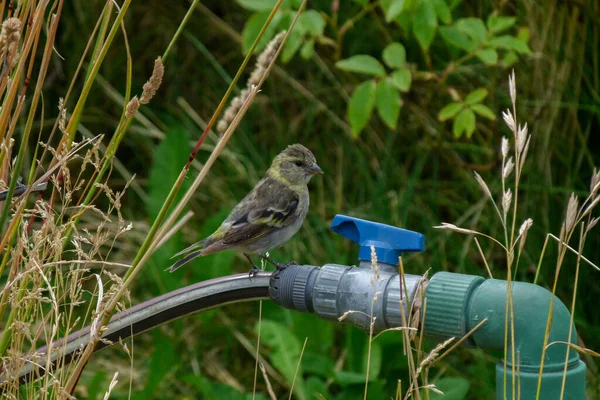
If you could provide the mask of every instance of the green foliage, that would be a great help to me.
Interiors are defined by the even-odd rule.
[[[438,394],[434,392],[430,392],[429,395],[431,400],[462,400],[466,399],[469,391],[470,385],[469,381],[463,378],[449,377],[445,377],[438,380],[435,384],[437,389],[438,389],[444,393],[443,395]]]
[[[279,370],[286,380],[291,386],[295,376],[294,393],[297,398],[302,400],[307,398],[305,390],[304,382],[302,377],[303,373],[300,357],[302,345],[298,339],[284,326],[275,321],[263,320],[261,326],[261,336],[263,343],[271,349],[269,359],[274,366]]]
[[[187,375],[184,379],[185,382],[189,383],[202,398],[208,400],[219,400],[223,399],[240,400],[267,400],[268,397],[258,393],[254,397],[252,393],[243,393],[228,385],[218,382],[216,382],[203,376],[191,375]]]
[[[438,25],[427,51],[422,48],[413,23],[421,6],[421,0],[351,1],[332,11],[330,2],[308,2],[302,36],[295,32],[286,48],[285,77],[273,74],[189,206],[195,213],[182,232],[163,245],[165,260],[148,266],[132,293],[134,304],[171,288],[247,270],[247,262],[230,251],[200,258],[176,274],[163,273],[172,254],[211,233],[266,169],[273,155],[290,143],[300,142],[312,149],[327,175],[311,183],[311,206],[306,223],[296,237],[275,254],[279,258],[318,266],[331,261],[351,265],[356,259],[356,247],[328,231],[331,217],[339,212],[421,231],[427,236],[428,252],[404,257],[413,274],[444,269],[485,276],[480,253],[471,242],[430,229],[442,221],[464,220],[465,224],[498,230],[498,225],[477,207],[481,189],[469,179],[472,164],[481,168],[492,188],[498,186],[498,142],[508,132],[502,124],[490,123],[507,105],[506,84],[507,68],[515,68],[525,114],[519,122],[528,122],[536,132],[523,186],[524,215],[535,220],[518,279],[529,280],[546,233],[560,230],[562,205],[572,188],[587,192],[587,178],[600,153],[587,141],[598,114],[593,102],[599,88],[592,77],[597,68],[587,54],[597,54],[590,41],[555,40],[558,35],[578,37],[579,29],[595,29],[582,13],[575,25],[563,14],[564,26],[519,7],[498,9],[491,3],[472,7],[469,2],[432,0]],[[134,222],[135,236],[124,239],[114,257],[123,263],[132,258],[129,250],[150,221],[151,203],[159,204],[169,186],[148,175],[152,170],[179,170],[190,152],[190,143],[171,144],[175,155],[158,156],[159,145],[148,138],[154,124],[172,141],[173,126],[195,139],[201,134],[194,115],[178,106],[182,96],[205,122],[209,118],[241,56],[239,43],[228,32],[241,32],[241,47],[246,50],[260,27],[251,28],[254,18],[265,18],[274,2],[258,0],[207,6],[221,21],[196,10],[187,29],[206,46],[204,54],[183,39],[177,46],[177,58],[166,65],[165,85],[159,91],[160,102],[150,105],[144,124],[136,120],[118,158],[137,178],[147,196],[126,195],[124,215]],[[238,339],[240,334],[254,346],[258,305],[240,303],[194,316],[166,327],[177,359],[150,398],[250,399],[254,376],[254,355]],[[306,399],[355,399],[363,397],[368,336],[360,330],[316,319],[314,315],[294,313],[264,301],[262,318],[277,324],[279,342],[291,338],[296,353],[308,336],[301,374]],[[430,379],[450,398],[473,399],[493,398],[495,390],[494,364],[479,350],[458,348],[430,372]],[[147,77],[146,67],[163,50],[161,40],[175,29],[171,23],[186,14],[184,3],[173,4],[160,22],[140,30],[139,21],[149,21],[151,7],[141,3],[127,25],[128,32],[145,32],[129,40],[134,57],[133,74],[139,88]],[[408,382],[407,362],[398,333],[389,331],[374,341],[368,398],[394,398],[396,381]],[[146,391],[147,376],[158,376],[162,366],[150,360],[156,348],[152,333],[136,337],[133,393]],[[101,363],[92,363],[88,368],[110,372],[82,377],[82,384],[101,399],[113,373],[104,366],[113,361],[125,372],[130,362],[105,351]],[[592,301],[578,303],[575,325],[596,350],[599,322]],[[282,383],[270,377],[277,397],[287,398],[289,382],[282,369],[295,370],[299,355],[278,367],[272,358],[277,347],[261,338],[261,355],[284,377]],[[107,132],[106,123],[116,119],[102,92],[89,102],[104,105],[90,110],[83,120],[92,132]],[[77,30],[64,26],[65,41],[56,48],[82,50],[87,43],[71,39],[95,26],[69,11],[69,17],[78,22]],[[337,69],[337,63],[357,56],[370,56],[379,66],[376,73]],[[119,91],[122,87],[123,47],[102,73]],[[207,355],[217,353],[220,371],[230,374],[247,392],[240,393],[209,368]],[[299,2],[285,1],[267,38],[277,34]],[[503,279],[500,257],[482,242],[493,273]],[[569,300],[573,282],[568,273],[558,281],[558,296]],[[123,372],[111,398],[128,398],[128,374]],[[545,262],[540,277],[541,285],[555,282]],[[266,386],[259,370],[257,399],[266,400]],[[197,160],[204,162],[215,138],[209,137]],[[384,88],[402,106],[394,122],[395,103],[383,98]],[[65,74],[71,74],[78,66],[70,56],[65,61]],[[580,282],[587,299],[597,297],[593,288]],[[111,185],[123,185],[119,170],[111,174]],[[366,85],[368,94],[352,104],[358,89]],[[539,27],[557,26],[541,38]],[[590,271],[581,270],[589,282],[596,278]],[[233,326],[224,325],[219,313],[229,318]],[[530,47],[544,57],[529,57]],[[222,65],[225,77],[212,66]],[[594,261],[593,244],[586,248]],[[425,352],[436,345],[427,342]],[[47,110],[56,108],[50,99]]]
[[[358,136],[368,122],[370,118],[376,102],[376,82],[372,80],[362,83],[354,92],[350,100],[348,108],[348,116],[354,137]]]
[[[183,130],[175,129],[168,132],[164,140],[158,144],[154,152],[148,180],[148,199],[146,206],[148,216],[152,219],[156,218],[171,188],[178,176],[189,155],[187,134]],[[160,248],[154,252],[149,262],[151,274],[163,276],[163,271],[171,264],[171,256],[184,247],[181,233],[177,233]],[[172,274],[167,274],[159,281],[159,293],[165,290],[173,290],[180,286],[180,279]],[[176,198],[177,203],[181,198],[191,183],[186,180]]]
[[[400,113],[401,101],[399,90],[396,86],[391,78],[387,78],[379,81],[377,85],[377,94],[376,105],[378,113],[382,120],[390,129],[394,130],[396,127],[398,119]]]
[[[487,89],[483,88],[479,88],[468,94],[463,101],[449,103],[438,113],[438,119],[442,122],[450,119],[454,119],[453,126],[453,134],[456,139],[465,134],[467,138],[471,137],[476,127],[476,114],[490,120],[495,120],[495,115],[491,109],[481,103],[488,95]]]
[[[164,381],[166,376],[171,372],[177,361],[177,358],[174,345],[172,340],[156,329],[153,333],[153,341],[154,349],[148,360],[148,366],[149,374],[145,377],[146,383],[142,391],[139,391],[131,397],[135,400],[140,400],[149,398],[151,394],[157,391],[160,386]]]
[[[281,60],[285,63],[289,62],[299,50],[302,58],[307,59],[312,58],[315,42],[323,37],[326,24],[325,20],[321,14],[314,10],[305,10],[299,17],[295,27],[282,51]],[[242,51],[247,53],[258,34],[276,2],[272,0],[239,0],[239,4],[246,9],[255,12],[247,21],[242,32]],[[277,33],[288,28],[301,3],[297,0],[284,1],[270,26],[255,50],[259,53]]]
[[[381,76],[385,75],[385,70],[381,63],[374,58],[370,56],[366,55],[358,55],[336,62],[336,67],[342,70],[376,76]]]
[[[416,13],[415,14],[412,22],[413,32],[419,44],[425,52],[429,49],[437,31],[437,15],[433,3],[429,1],[421,1]]]

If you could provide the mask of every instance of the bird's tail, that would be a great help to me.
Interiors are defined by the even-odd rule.
[[[183,258],[174,263],[169,269],[170,272],[173,272],[179,268],[193,259],[197,257],[202,255],[202,250],[200,250],[189,254]]]
[[[210,243],[211,237],[209,237],[201,241],[197,242],[174,255],[170,258],[173,258],[189,253],[188,255],[174,263],[169,269],[170,272],[173,272],[180,267],[197,257],[203,255],[203,251],[206,246]],[[189,252],[193,250],[197,250],[191,253]]]

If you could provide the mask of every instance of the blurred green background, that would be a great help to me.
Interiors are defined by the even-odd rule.
[[[326,174],[311,183],[311,210],[299,234],[272,257],[320,266],[329,262],[353,265],[358,248],[329,231],[331,219],[338,212],[422,232],[427,238],[427,252],[404,257],[406,273],[449,271],[486,275],[484,264],[471,238],[432,229],[444,221],[500,236],[501,225],[472,175],[479,171],[495,194],[500,193],[500,139],[510,133],[499,113],[510,106],[507,82],[511,69],[516,70],[518,120],[528,123],[532,142],[522,182],[518,220],[534,219],[517,279],[532,281],[547,232],[558,234],[570,192],[586,197],[594,164],[599,166],[600,90],[600,5],[595,0],[555,1],[366,0],[342,1],[310,0],[302,22],[245,118],[189,206],[193,219],[155,254],[131,293],[134,304],[190,283],[249,270],[246,260],[230,251],[201,259],[172,275],[164,271],[172,254],[210,233],[260,178],[276,154],[291,143],[301,143],[311,149]],[[139,114],[120,148],[110,187],[121,189],[132,173],[137,176],[124,201],[125,219],[132,220],[135,230],[122,239],[112,257],[122,263],[131,260],[208,119],[212,115],[272,4],[273,0],[205,1],[197,7],[165,66],[165,77],[157,97]],[[168,398],[251,399],[259,304],[241,304],[186,318],[135,338],[133,369],[125,352],[118,346],[94,355],[79,386],[86,398],[101,399],[115,370],[121,373],[112,398],[127,398],[131,377],[133,399]],[[288,398],[291,365],[295,367],[304,339],[308,337],[296,398],[349,399],[363,398],[367,335],[360,331],[263,303],[262,354],[274,370],[270,379],[279,398]],[[132,4],[125,21],[133,62],[133,88],[140,88],[150,75],[154,59],[164,51],[191,3],[150,0]],[[114,43],[100,72],[101,78],[90,95],[80,129],[83,134],[113,133],[121,114],[126,70],[125,46],[122,37]],[[494,365],[502,356],[460,347],[438,365],[431,380],[455,395],[450,399],[484,399],[494,397]],[[400,334],[386,333],[372,344],[369,399],[394,397],[398,380],[408,383],[408,369]],[[64,8],[57,52],[81,55],[103,5],[99,2],[69,2]],[[585,265],[581,272],[575,321],[584,346],[600,350],[600,326],[598,272]],[[67,56],[64,61],[57,59],[46,84],[61,97],[77,67],[79,56]],[[557,295],[567,304],[572,300],[575,255],[569,254],[558,282]],[[483,249],[495,277],[506,278],[504,251],[483,241]],[[550,242],[538,281],[547,288],[553,284],[556,243]],[[590,397],[600,394],[597,364],[587,360]],[[299,1],[285,1],[275,25],[286,26]],[[598,264],[600,240],[592,233],[584,254]],[[213,134],[199,153],[198,162],[204,163],[217,138]],[[259,373],[259,399],[267,399],[265,384]]]

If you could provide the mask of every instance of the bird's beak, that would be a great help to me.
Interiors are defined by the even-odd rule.
[[[320,175],[324,174],[323,170],[315,163],[314,163],[310,166],[309,171],[311,175]]]

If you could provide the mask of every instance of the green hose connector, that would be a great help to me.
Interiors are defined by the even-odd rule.
[[[487,322],[471,335],[465,344],[485,349],[504,349],[505,338],[506,306],[508,282],[503,280],[487,279],[477,276],[440,272],[432,277],[426,289],[427,308],[423,323],[425,336],[444,340],[450,337],[461,338],[487,317]],[[514,351],[516,362],[512,359],[513,350],[510,337],[510,318],[508,318],[509,332],[507,359],[496,365],[496,400],[510,399],[535,400],[536,396],[547,319],[552,293],[540,286],[522,282],[512,282],[512,293],[514,313]],[[585,400],[586,367],[575,350],[571,349],[564,343],[569,342],[570,312],[558,298],[554,297],[552,323],[543,368],[541,389],[539,399],[548,400],[560,399],[567,351],[568,355],[565,387],[563,399],[576,400]],[[577,334],[574,325],[571,331],[570,343],[577,344]],[[515,367],[514,379],[515,387],[513,398],[513,363]],[[506,365],[506,392],[505,387],[504,362]]]

